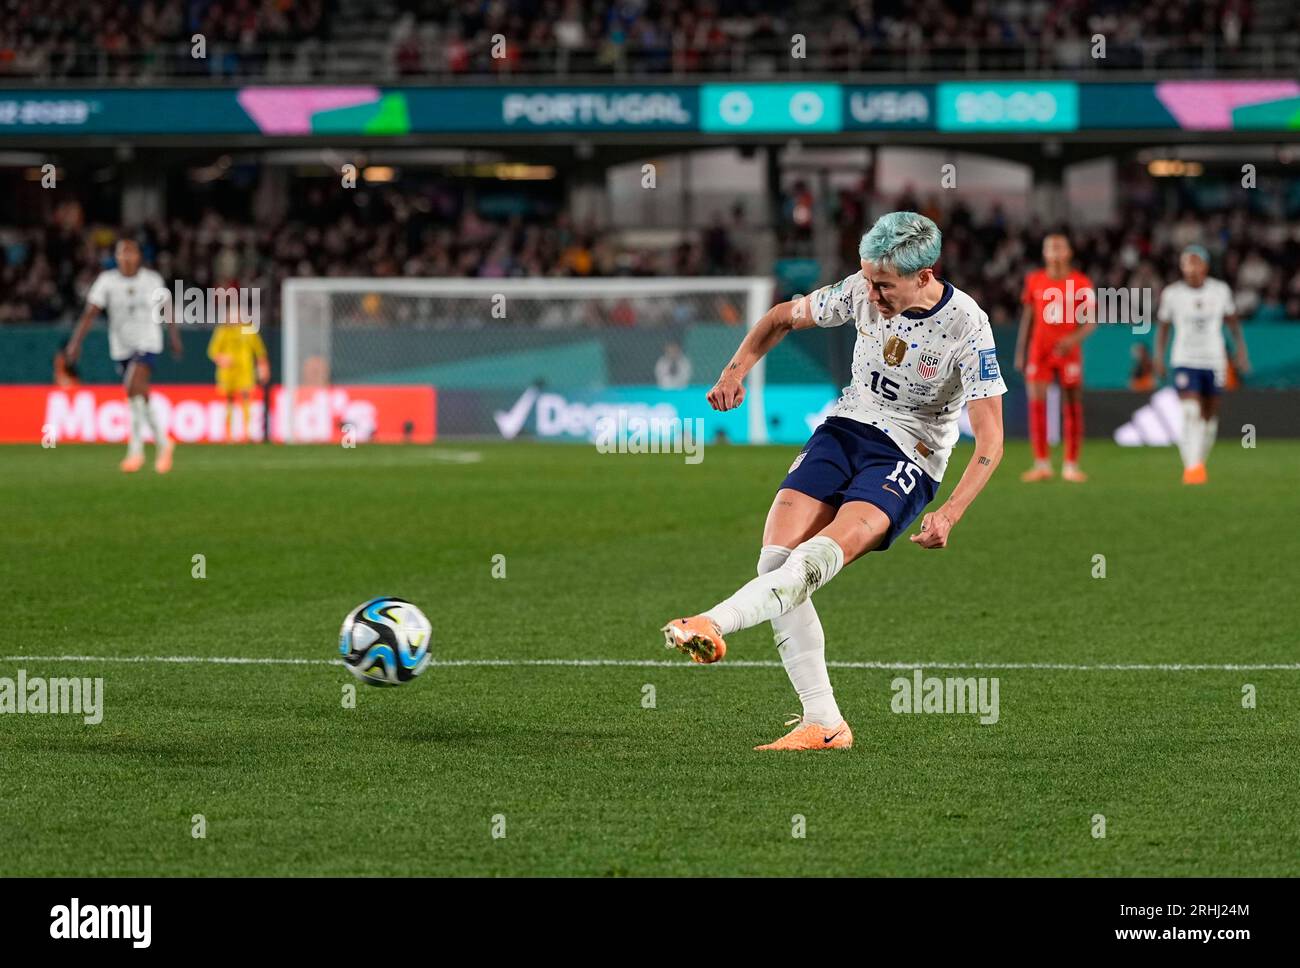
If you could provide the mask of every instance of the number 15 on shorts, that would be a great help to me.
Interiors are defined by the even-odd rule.
[[[899,486],[904,494],[911,494],[917,483],[922,470],[916,465],[908,461],[898,460],[895,469],[885,478],[886,481],[893,482]]]

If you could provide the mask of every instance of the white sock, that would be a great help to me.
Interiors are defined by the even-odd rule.
[[[145,425],[145,417],[141,406],[143,398],[136,396],[130,396],[128,402],[130,417],[130,427],[128,445],[128,455],[133,457],[141,455],[144,449],[143,433]]]
[[[812,601],[808,599],[789,611],[771,620],[775,642],[785,670],[802,703],[804,720],[828,727],[837,726],[843,719],[835,701],[825,661],[825,641],[821,622]],[[791,553],[790,549],[774,545],[762,547],[757,572],[762,575],[775,570],[785,562]]]
[[[756,577],[728,598],[703,614],[718,624],[723,635],[753,626],[780,616],[806,601],[812,593],[832,579],[843,568],[843,551],[832,538],[817,536],[804,542],[794,549],[784,564],[770,572]]]
[[[1201,408],[1199,400],[1193,398],[1181,400],[1183,424],[1179,440],[1179,451],[1185,468],[1190,468],[1200,463],[1203,438]]]
[[[146,426],[151,430],[156,446],[165,449],[169,443],[160,431],[159,423],[147,396],[140,396],[131,398],[134,405],[138,405],[142,427]],[[144,448],[142,442],[140,450]]]
[[[1203,420],[1203,428],[1200,463],[1205,463],[1217,437],[1218,424],[1219,422],[1216,416]]]

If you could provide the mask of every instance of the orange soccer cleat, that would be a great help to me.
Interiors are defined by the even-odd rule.
[[[1038,467],[1036,466],[1024,472],[1020,475],[1021,482],[1036,482],[1050,480],[1054,475],[1054,471],[1049,467]]]
[[[691,658],[694,662],[707,664],[721,660],[726,652],[725,642],[716,624],[710,619],[702,615],[675,619],[661,629],[664,635],[666,648],[674,648]]]
[[[119,467],[122,472],[131,473],[139,471],[144,463],[144,458],[143,454],[129,454],[120,462]]]
[[[798,724],[790,733],[772,743],[755,747],[755,750],[791,750],[846,749],[851,748],[853,743],[853,734],[847,722],[843,720],[835,727],[826,727],[818,723],[805,722],[800,715],[786,723],[787,726]]]
[[[168,473],[172,469],[174,445],[173,441],[167,440],[165,445],[158,445],[155,462],[155,471],[160,474]]]
[[[1208,478],[1204,464],[1197,464],[1184,470],[1182,482],[1187,485],[1195,485],[1207,483]]]
[[[1065,466],[1062,471],[1062,479],[1067,482],[1076,483],[1082,483],[1087,482],[1088,478],[1087,474],[1083,472],[1076,466]]]

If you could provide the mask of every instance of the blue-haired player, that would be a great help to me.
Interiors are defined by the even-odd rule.
[[[804,708],[793,732],[759,749],[799,750],[851,747],[853,737],[836,704],[826,667],[824,633],[810,596],[850,562],[870,551],[886,549],[934,499],[958,433],[958,414],[965,402],[975,437],[975,452],[947,501],[926,515],[911,541],[927,549],[945,548],[952,532],[993,473],[1003,454],[1001,394],[1005,393],[987,314],[967,295],[936,275],[942,235],[932,220],[913,212],[894,212],[881,217],[860,241],[861,271],[809,295],[773,306],[747,335],[707,398],[716,411],[732,410],[744,400],[743,379],[753,366],[792,330],[853,324],[857,331],[851,381],[823,425],[817,429],[791,465],[767,516],[756,578],[705,613],[672,621],[663,628],[666,644],[701,662],[717,662],[726,652],[725,635],[770,620],[783,664]]]

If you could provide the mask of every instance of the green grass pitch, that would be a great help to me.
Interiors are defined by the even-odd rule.
[[[5,508],[0,569],[9,610],[0,675],[104,677],[104,722],[87,726],[76,716],[0,715],[0,875],[122,875],[1300,875],[1300,674],[1294,669],[1105,669],[1110,665],[1285,665],[1297,663],[1300,442],[1267,441],[1246,450],[1227,434],[1211,457],[1208,487],[1181,487],[1176,452],[1086,444],[1087,486],[1019,484],[1027,448],[1016,444],[943,553],[906,543],[852,565],[817,595],[831,662],[919,663],[928,675],[998,676],[1001,721],[984,727],[971,715],[897,715],[889,709],[896,668],[832,668],[838,698],[857,736],[851,752],[756,754],[799,706],[781,668],[741,662],[777,658],[766,626],[735,635],[722,665],[696,668],[661,647],[660,624],[711,605],[753,574],[765,510],[796,449],[711,447],[697,466],[677,456],[605,455],[581,446],[442,444],[432,448],[179,448],[173,475],[120,475],[117,448],[0,449],[0,500]],[[435,666],[407,688],[359,688],[356,709],[343,708],[347,671],[333,665],[339,621],[352,606],[378,593],[411,598],[432,616],[438,659],[505,662]],[[57,655],[299,658],[300,666],[48,660]],[[646,661],[646,665],[516,664],[536,659]],[[954,457],[945,494],[970,455],[966,445]],[[992,663],[1003,667],[955,672],[943,664]],[[1081,664],[1085,669],[1015,668],[1015,664]],[[196,554],[206,557],[206,579],[191,577]],[[192,837],[193,815],[206,818],[206,838]],[[1255,687],[1257,708],[1242,708],[1245,685]],[[1094,555],[1105,555],[1106,577],[1094,578]],[[1105,816],[1105,838],[1093,837],[1095,814]]]

